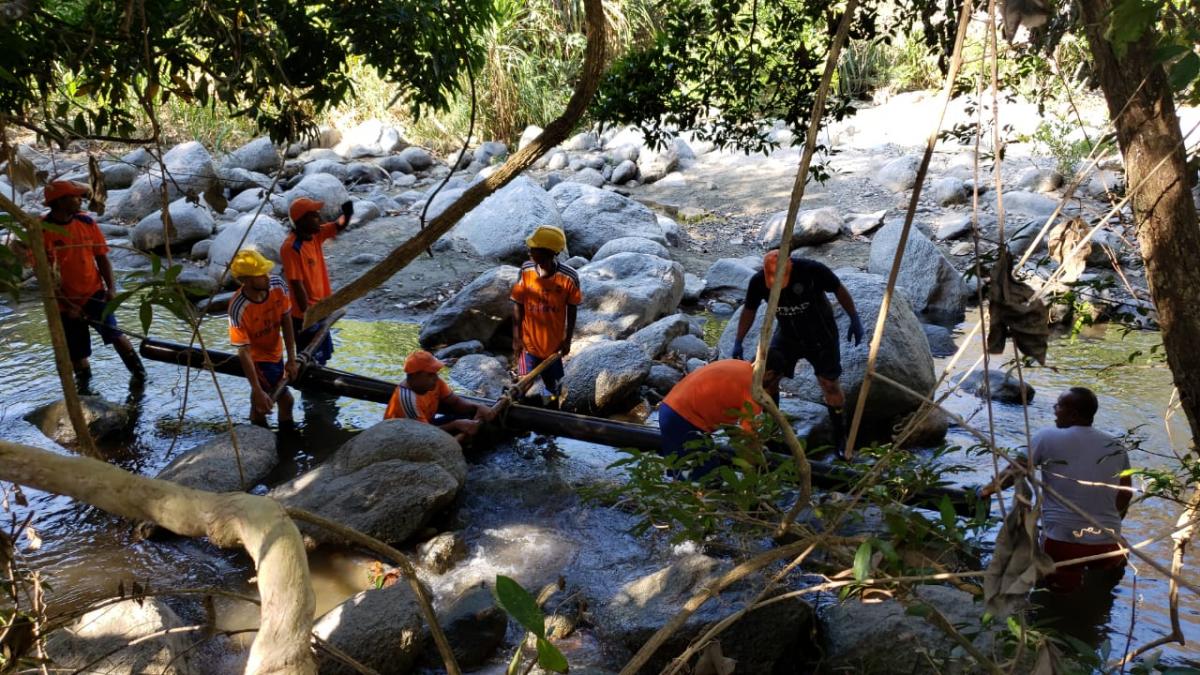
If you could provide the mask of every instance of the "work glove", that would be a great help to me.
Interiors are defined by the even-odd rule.
[[[341,206],[341,212],[348,222],[352,217],[354,212],[353,205],[353,201],[345,201]]]
[[[731,354],[731,358],[739,360],[744,360],[744,348],[742,342],[737,342],[734,347]]]
[[[860,344],[864,333],[862,324],[857,314],[850,316],[850,325],[846,337],[847,341],[853,341],[856,346]]]

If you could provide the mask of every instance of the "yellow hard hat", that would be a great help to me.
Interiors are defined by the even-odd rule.
[[[231,273],[235,278],[266,275],[273,269],[274,263],[254,249],[241,249],[234,257],[230,266]]]
[[[531,248],[542,248],[551,250],[558,254],[566,248],[566,237],[564,232],[561,228],[550,225],[540,225],[526,240],[527,245]]]

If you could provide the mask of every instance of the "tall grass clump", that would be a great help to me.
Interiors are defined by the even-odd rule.
[[[889,65],[887,46],[876,41],[856,40],[848,43],[842,53],[839,62],[837,72],[837,86],[840,94],[857,99],[869,99],[875,91],[888,85]]]

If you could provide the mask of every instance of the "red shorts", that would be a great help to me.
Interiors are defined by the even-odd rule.
[[[1123,554],[1058,568],[1044,579],[1045,585],[1055,592],[1068,593],[1076,590],[1082,586],[1086,569],[1117,571],[1122,570],[1126,563],[1126,555]],[[1071,560],[1117,551],[1122,547],[1116,543],[1095,544],[1075,543],[1046,538],[1043,542],[1043,550],[1056,562]]]

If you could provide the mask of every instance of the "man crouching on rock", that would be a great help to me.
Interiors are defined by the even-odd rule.
[[[385,411],[384,419],[411,419],[436,426],[454,436],[460,443],[476,434],[484,423],[495,419],[490,407],[469,402],[456,395],[438,375],[444,364],[427,351],[419,350],[410,354],[405,361],[406,379],[396,387]]]
[[[231,344],[237,347],[244,374],[251,386],[251,403],[250,420],[254,424],[266,427],[266,416],[275,405],[271,395],[285,376],[290,380],[298,376],[294,331],[290,318],[291,301],[284,280],[270,274],[275,264],[253,249],[243,249],[236,254],[230,265],[230,272],[241,286],[231,302],[229,310],[229,328]],[[290,427],[293,423],[293,398],[285,385],[278,399],[280,427]],[[287,361],[282,359],[286,347]]]

